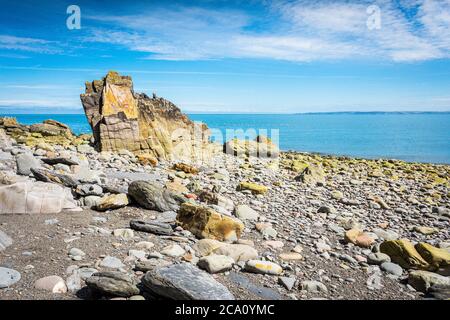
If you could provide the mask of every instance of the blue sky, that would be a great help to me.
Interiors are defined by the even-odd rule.
[[[370,111],[450,111],[450,0],[434,1],[425,0],[365,1],[271,1],[262,0],[236,1],[113,1],[0,1],[0,112],[82,112],[78,94],[83,93],[85,81],[101,78],[109,69],[133,76],[136,91],[154,92],[176,103],[186,112],[275,112]],[[68,30],[66,9],[73,3],[81,8],[81,30]],[[368,27],[367,23],[377,17],[373,4],[379,8],[379,28]]]

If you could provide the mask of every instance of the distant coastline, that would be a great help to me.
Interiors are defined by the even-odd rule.
[[[447,127],[450,122],[450,112],[377,112],[328,112],[295,114],[215,113],[187,113],[191,120],[205,122],[209,128],[220,130],[223,140],[228,140],[225,133],[229,129],[250,129],[267,129],[267,135],[272,137],[271,129],[279,132],[279,145],[281,150],[287,150],[370,159],[378,158],[395,159],[414,162],[450,164],[450,132]],[[69,125],[76,134],[92,133],[85,114],[22,114],[12,113],[3,115],[17,118],[19,122],[26,124],[39,123],[47,119],[53,119]]]
[[[329,111],[307,112],[236,112],[214,111],[210,112],[204,111],[186,111],[182,110],[184,113],[189,114],[199,115],[203,114],[232,115],[236,115],[240,114],[247,115],[314,115],[324,115],[328,114],[332,115],[339,114],[360,114],[362,115],[379,114],[449,114],[450,110],[446,111]],[[36,112],[37,110],[33,108],[33,112],[29,112],[32,110],[23,111],[16,109],[7,110],[3,110],[0,107],[0,115],[52,115],[50,114],[59,115],[85,115],[82,109],[71,112],[64,110],[66,112],[63,112],[59,109],[55,110],[43,109],[42,112]]]

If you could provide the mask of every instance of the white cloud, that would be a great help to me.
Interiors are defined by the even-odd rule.
[[[450,0],[440,1],[423,0],[394,2],[386,0],[372,1],[320,1],[316,2],[300,0],[271,2],[266,13],[245,12],[234,9],[218,10],[188,7],[159,8],[136,15],[110,16],[88,16],[89,19],[108,26],[91,30],[91,34],[83,41],[116,44],[137,52],[148,53],[143,59],[188,60],[232,58],[252,58],[279,59],[291,61],[304,61],[367,58],[400,61],[415,61],[449,57],[450,39]],[[367,7],[375,3],[381,8],[381,30],[368,30],[366,23],[368,18]],[[417,16],[405,17],[404,11],[413,9],[417,6]],[[264,25],[263,29],[253,28],[255,22]]]
[[[72,108],[79,107],[80,103],[77,99],[56,98],[52,99],[42,99],[36,98],[38,99],[0,99],[0,107],[48,107],[46,108],[53,107],[60,107],[64,108],[67,107]]]
[[[0,49],[16,50],[23,51],[33,52],[38,53],[53,54],[63,52],[55,46],[55,42],[42,39],[12,36],[10,35],[0,35]]]

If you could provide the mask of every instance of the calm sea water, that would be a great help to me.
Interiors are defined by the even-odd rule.
[[[368,158],[392,158],[415,162],[450,163],[450,113],[329,113],[327,114],[189,114],[191,119],[204,122],[211,128],[218,129],[226,137],[226,129],[255,129],[257,134],[259,129],[265,129],[270,137],[272,128],[279,130],[279,143],[282,150],[294,150]],[[89,133],[91,130],[84,115],[66,115],[19,114],[7,116],[15,116],[20,123],[29,124],[37,123],[49,118],[68,124],[75,133]]]

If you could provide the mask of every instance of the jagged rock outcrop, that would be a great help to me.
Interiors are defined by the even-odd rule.
[[[228,141],[223,145],[223,152],[229,154],[237,156],[257,157],[266,158],[277,158],[279,154],[279,149],[277,145],[272,142],[272,140],[264,136],[260,135],[255,140],[251,140],[247,139],[241,140],[236,138]]]
[[[43,121],[44,122],[31,125],[27,125],[19,124],[15,118],[4,117],[0,119],[0,139],[4,140],[2,137],[8,136],[20,144],[24,144],[30,147],[48,145],[61,145],[66,146],[73,145],[77,145],[88,142],[91,136],[87,135],[75,136],[67,125],[51,119]],[[2,142],[1,145],[4,145],[8,142]]]
[[[137,154],[150,154],[160,159],[191,159],[207,156],[211,153],[213,146],[208,142],[209,132],[205,124],[196,125],[170,101],[154,96],[150,98],[145,93],[134,93],[132,79],[128,76],[121,76],[115,72],[111,71],[101,80],[95,80],[91,82],[86,82],[86,92],[80,96],[88,120],[92,128],[96,146],[101,151],[117,151],[125,149]]]

